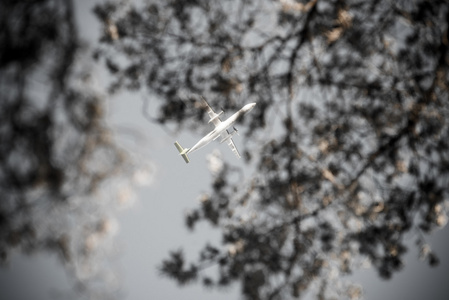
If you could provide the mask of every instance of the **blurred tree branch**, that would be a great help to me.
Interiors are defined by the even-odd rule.
[[[102,297],[112,299],[117,296],[117,284],[110,269],[104,266],[104,254],[113,248],[112,236],[116,230],[115,212],[129,199],[121,189],[129,186],[131,180],[122,180],[135,171],[131,161],[117,145],[112,134],[105,124],[103,110],[104,96],[93,83],[91,70],[88,66],[91,60],[81,45],[76,26],[72,1],[1,1],[0,8],[0,188],[2,196],[0,207],[0,261],[4,266],[14,252],[29,254],[44,250],[57,254],[73,279],[76,290],[83,291],[83,297]],[[99,187],[106,185],[107,180],[115,182],[115,187],[106,192]]]

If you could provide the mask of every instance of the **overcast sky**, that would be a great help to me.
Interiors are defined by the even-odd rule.
[[[123,280],[122,288],[126,300],[153,299],[239,299],[239,286],[235,285],[229,289],[221,291],[203,289],[199,284],[180,288],[172,281],[159,276],[156,267],[167,256],[169,251],[183,247],[187,252],[188,257],[193,258],[197,251],[207,242],[220,244],[220,232],[211,228],[206,224],[200,223],[192,233],[184,227],[184,214],[190,208],[195,208],[198,204],[198,195],[209,190],[211,177],[206,165],[206,155],[218,148],[223,154],[225,160],[239,163],[227,147],[215,142],[190,156],[191,163],[187,165],[178,155],[173,143],[176,139],[185,147],[189,147],[202,137],[198,132],[182,132],[177,135],[171,134],[162,128],[147,121],[142,114],[142,95],[121,94],[108,101],[108,123],[115,129],[119,140],[131,151],[135,151],[153,162],[154,177],[151,185],[136,190],[135,205],[119,215],[119,232],[117,236],[120,253],[115,262]],[[443,230],[437,231],[428,241],[442,261],[438,267],[432,269],[424,262],[418,260],[418,254],[413,244],[414,239],[410,236],[410,250],[406,257],[405,267],[401,272],[393,275],[393,279],[388,281],[381,280],[373,269],[356,271],[351,278],[361,283],[365,290],[365,298],[369,300],[382,299],[447,299],[449,294],[449,230],[447,226]],[[7,269],[0,269],[0,298],[11,300],[28,299],[39,300],[48,299],[52,289],[67,286],[67,276],[55,257],[44,253],[29,257],[21,255],[15,255]],[[89,42],[95,42],[99,27],[91,12],[93,1],[82,0],[76,3],[81,36]],[[142,136],[135,143],[129,133],[129,128]],[[241,137],[234,137],[237,148],[244,142]]]

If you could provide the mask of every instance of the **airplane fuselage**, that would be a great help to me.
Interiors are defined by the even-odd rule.
[[[188,150],[186,154],[191,153],[207,145],[212,141],[216,139],[225,131],[230,127],[245,114],[251,110],[257,104],[251,103],[246,105],[241,109],[226,120],[220,123],[217,127],[196,143],[193,147]]]

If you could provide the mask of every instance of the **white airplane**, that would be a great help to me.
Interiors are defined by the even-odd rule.
[[[205,146],[211,142],[221,136],[221,140],[220,143],[227,141],[227,143],[236,156],[240,159],[240,155],[231,137],[238,131],[233,127],[234,131],[230,132],[226,129],[231,126],[246,113],[253,109],[256,103],[251,103],[246,105],[226,120],[222,122],[219,117],[223,112],[216,114],[209,105],[203,98],[203,102],[205,106],[210,118],[209,123],[213,123],[215,127],[212,131],[195,144],[192,148],[183,148],[176,140],[175,145],[183,159],[184,159],[186,163],[189,163],[189,159],[187,155]]]

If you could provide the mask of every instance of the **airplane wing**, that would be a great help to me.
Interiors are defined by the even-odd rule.
[[[241,158],[241,157],[233,141],[231,136],[228,131],[228,130],[221,132],[221,136],[223,140],[227,139],[227,143],[228,145],[231,149],[234,154],[239,158]]]
[[[220,113],[216,114],[213,110],[209,105],[206,100],[202,97],[203,102],[207,112],[210,118],[209,123],[212,122],[216,128],[221,122],[221,121],[219,117],[223,112],[222,110]]]

